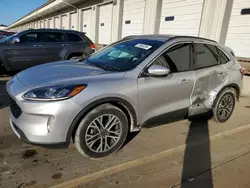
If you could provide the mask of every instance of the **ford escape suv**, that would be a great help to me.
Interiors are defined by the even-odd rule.
[[[201,114],[212,111],[215,120],[220,123],[227,121],[233,112],[236,102],[240,95],[242,84],[243,71],[233,55],[230,49],[210,40],[195,37],[158,35],[150,35],[146,36],[135,36],[127,37],[106,47],[82,61],[74,60],[70,63],[63,61],[36,66],[19,73],[6,84],[10,99],[10,123],[13,130],[18,137],[29,143],[42,145],[61,144],[69,143],[71,138],[80,153],[91,158],[101,158],[114,153],[122,146],[129,132],[138,131],[148,122],[173,112],[184,118]]]
[[[76,31],[69,30],[47,29],[30,29],[0,40],[0,72],[9,71],[13,71],[22,70],[30,67],[49,62],[62,60],[73,59],[77,58],[84,55],[87,56],[95,51],[95,46],[91,40],[83,33]]]

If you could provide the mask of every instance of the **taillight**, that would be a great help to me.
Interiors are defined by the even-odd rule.
[[[240,70],[239,70],[243,77],[244,74],[245,76],[245,69],[244,68],[240,68]]]
[[[90,46],[91,49],[95,50],[96,48],[95,44],[91,43]]]

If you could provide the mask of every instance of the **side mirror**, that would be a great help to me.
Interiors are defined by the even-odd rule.
[[[20,38],[19,37],[15,37],[12,41],[12,44],[19,43],[20,43]]]
[[[163,66],[159,65],[152,65],[152,66],[148,68],[148,73],[145,75],[152,76],[157,76],[155,77],[160,76],[167,76],[170,72],[171,71],[167,68]]]

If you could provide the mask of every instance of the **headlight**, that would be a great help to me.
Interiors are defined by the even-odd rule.
[[[75,96],[87,87],[87,85],[61,85],[59,86],[51,86],[39,88],[34,89],[25,93],[23,96],[24,99],[29,100],[61,100],[69,98]]]

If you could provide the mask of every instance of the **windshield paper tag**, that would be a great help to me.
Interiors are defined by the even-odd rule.
[[[140,44],[140,43],[136,45],[135,46],[135,47],[147,50],[149,50],[152,46],[144,44]]]

